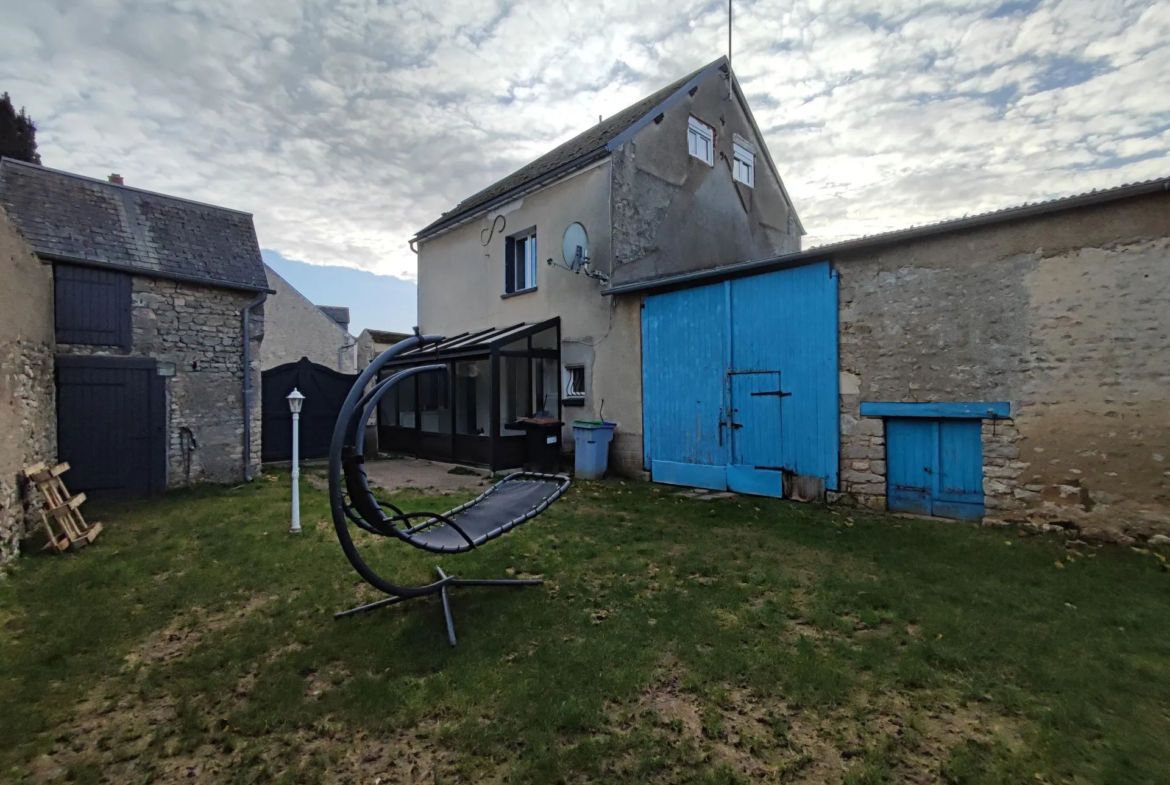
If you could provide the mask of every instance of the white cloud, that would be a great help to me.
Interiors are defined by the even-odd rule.
[[[376,0],[80,0],[0,0],[7,35],[0,56],[0,84],[37,119],[42,156],[48,165],[98,176],[118,170],[133,184],[253,211],[262,243],[294,258],[414,277],[414,261],[405,240],[455,203],[625,105],[723,53],[726,44],[725,7],[700,0],[603,0],[591,3]],[[734,65],[814,244],[1170,173],[1170,92],[1160,87],[1170,67],[1170,3],[1166,0],[1041,0],[1036,6],[967,0],[921,3],[916,0],[737,0]]]

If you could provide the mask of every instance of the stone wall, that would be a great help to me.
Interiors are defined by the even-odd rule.
[[[55,462],[56,426],[54,372],[53,282],[51,269],[38,261],[0,209],[0,279],[5,283],[0,289],[0,566],[17,555],[20,540],[26,532],[39,523],[40,500],[34,488],[25,488],[20,474],[25,467],[38,461]]]
[[[172,375],[167,381],[168,424],[167,481],[170,487],[201,481],[229,483],[243,481],[243,348],[241,311],[255,294],[188,283],[134,276],[132,299],[132,356],[153,358]],[[251,457],[252,473],[259,473],[261,452],[260,349],[264,331],[263,305],[252,313],[252,357]],[[126,354],[112,347],[61,345],[62,354]],[[197,446],[189,451],[188,428]]]
[[[345,373],[356,373],[357,350],[355,338],[342,328],[267,265],[265,269],[270,288],[276,293],[270,295],[264,307],[266,334],[261,350],[263,370],[298,361],[304,357],[317,364]]]
[[[855,502],[879,508],[885,505],[885,446],[882,420],[860,417],[860,401],[1009,401],[1011,419],[983,422],[985,504],[990,520],[1074,528],[1089,536],[1127,541],[1170,529],[1170,347],[1170,195],[1155,195],[853,252],[835,260],[840,275],[841,491]]]

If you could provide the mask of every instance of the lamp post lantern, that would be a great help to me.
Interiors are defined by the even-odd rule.
[[[299,534],[301,532],[299,500],[299,418],[305,396],[295,388],[287,397],[287,399],[292,416],[292,513],[290,533]]]

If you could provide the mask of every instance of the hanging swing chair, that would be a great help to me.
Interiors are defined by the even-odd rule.
[[[368,392],[365,388],[376,379],[380,370],[396,356],[404,352],[441,343],[444,336],[416,335],[398,343],[383,353],[357,378],[341,409],[332,437],[329,466],[329,492],[332,517],[338,539],[348,560],[367,583],[389,596],[384,599],[335,614],[337,619],[435,593],[441,595],[449,641],[454,646],[456,641],[447,588],[473,586],[526,586],[543,584],[539,579],[467,579],[449,575],[437,567],[438,581],[422,586],[400,586],[381,577],[360,555],[349,530],[350,523],[372,535],[396,538],[419,549],[438,554],[456,554],[468,552],[535,518],[566,491],[571,483],[567,475],[514,472],[471,501],[443,513],[427,512],[405,512],[389,502],[377,499],[370,488],[364,464],[364,427],[380,400],[400,382],[418,374],[448,372],[448,365],[440,363],[411,367],[377,382]]]

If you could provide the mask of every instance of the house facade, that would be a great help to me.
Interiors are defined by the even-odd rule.
[[[263,303],[269,291],[250,214],[127,187],[119,182],[108,182],[5,159],[0,164],[0,206],[53,279],[52,319],[55,342],[57,459],[71,463],[70,486],[94,497],[131,497],[194,481],[237,482],[258,471],[260,455],[259,396]]]
[[[559,319],[560,399],[554,407],[545,382],[534,372],[500,391],[502,435],[518,436],[509,416],[551,409],[565,421],[602,418],[617,423],[611,462],[628,472],[642,471],[640,300],[604,297],[603,281],[628,283],[799,250],[803,230],[738,85],[723,57],[602,122],[501,181],[468,198],[417,235],[420,330],[450,336]],[[577,244],[588,263],[573,265]],[[565,425],[564,442],[571,447],[571,427]],[[577,238],[566,249],[566,237]]]

